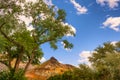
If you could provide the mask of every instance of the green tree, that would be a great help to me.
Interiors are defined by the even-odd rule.
[[[54,12],[54,8],[52,5],[51,7],[46,5],[44,2],[44,0],[38,0],[35,2],[28,2],[25,0],[0,0],[0,42],[0,62],[6,65],[11,73],[14,75],[18,71],[20,62],[25,62],[26,64],[26,65],[23,71],[23,75],[25,73],[31,63],[35,63],[33,64],[39,63],[39,61],[41,58],[43,54],[41,47],[42,44],[46,43],[50,43],[51,48],[56,49],[58,48],[57,45],[58,42],[63,42],[64,44],[64,48],[69,48],[70,50],[73,46],[72,44],[67,41],[64,37],[68,35],[70,35],[74,36],[75,34],[71,27],[71,26],[64,24],[65,22],[65,15],[66,17],[65,11],[60,9],[56,12]],[[31,19],[29,26],[32,26],[33,29],[32,30],[28,30],[28,25],[26,24],[26,20],[22,20],[25,19],[27,19],[26,18],[30,20]],[[14,65],[10,63],[15,59],[16,59]]]
[[[119,62],[120,58],[120,54],[119,49],[120,51],[120,45],[119,47],[120,42],[115,43],[117,44],[113,44],[109,42],[108,43],[104,43],[103,46],[101,46],[95,49],[94,53],[93,53],[92,57],[89,58],[89,59],[91,62],[93,66],[92,66],[98,73],[98,78],[104,80],[119,80],[120,76],[120,70],[119,65],[120,67],[120,60]]]
[[[110,43],[112,42],[106,42],[108,43],[104,43],[103,45],[96,48],[91,57],[89,57],[89,61],[91,62],[91,66],[89,67],[88,65],[82,64],[79,65],[79,68],[73,69],[75,70],[68,72],[63,73],[65,74],[53,76],[48,79],[49,80],[59,80],[57,79],[62,80],[119,80],[120,78],[120,42],[118,42],[114,44]]]

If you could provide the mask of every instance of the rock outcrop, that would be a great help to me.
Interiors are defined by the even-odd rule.
[[[29,80],[35,79],[38,80],[45,80],[51,76],[53,76],[57,74],[63,74],[65,71],[72,70],[76,67],[73,66],[68,64],[63,64],[59,62],[58,61],[58,60],[53,57],[50,58],[50,59],[42,64],[31,70],[29,70],[26,74],[26,78],[27,76]]]

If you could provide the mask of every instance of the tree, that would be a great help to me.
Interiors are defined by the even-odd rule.
[[[98,78],[104,80],[119,80],[120,76],[120,70],[119,65],[120,67],[120,60],[119,62],[120,58],[120,54],[119,49],[120,51],[120,45],[119,47],[120,42],[115,43],[117,44],[113,44],[109,42],[108,43],[104,43],[103,46],[101,46],[95,49],[94,53],[93,54],[89,59],[91,62],[94,68],[98,73]]]
[[[9,71],[14,75],[18,71],[20,62],[26,62],[26,65],[23,71],[23,75],[25,73],[28,67],[31,63],[35,63],[33,64],[39,63],[39,61],[41,58],[43,54],[41,47],[42,44],[46,43],[50,43],[51,48],[56,49],[58,48],[57,45],[58,42],[63,42],[64,44],[64,48],[68,48],[70,49],[74,46],[62,37],[69,35],[75,36],[75,32],[73,31],[71,26],[65,24],[65,18],[66,14],[64,10],[59,9],[58,11],[54,11],[54,6],[47,6],[44,2],[44,0],[36,0],[36,2],[27,2],[27,0],[0,0],[0,42],[0,62],[6,65],[9,69]],[[29,20],[30,24],[28,25],[25,20]],[[11,63],[15,58],[15,64],[11,64]],[[31,30],[29,30],[30,27],[34,28]]]
[[[49,78],[48,80],[59,80],[57,79],[62,80],[119,80],[120,78],[120,42],[118,42],[114,44],[110,43],[112,42],[106,42],[108,43],[104,43],[103,45],[96,48],[91,57],[89,57],[89,61],[91,62],[91,66],[85,65],[86,64],[81,64],[80,63],[79,68],[74,69],[73,71],[65,72],[64,74],[60,75],[56,75]]]

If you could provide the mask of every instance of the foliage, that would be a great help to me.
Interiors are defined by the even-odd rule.
[[[115,44],[113,44],[109,42],[105,43],[103,45],[96,48],[91,57],[89,57],[89,61],[91,62],[91,66],[89,68],[89,66],[84,64],[80,64],[79,68],[76,69],[68,73],[69,72],[67,72],[62,75],[57,75],[49,78],[48,80],[119,80],[120,78],[120,42],[118,42]],[[69,78],[69,79],[67,78],[68,76]]]
[[[109,42],[107,43],[106,43],[102,46],[97,48],[93,54],[93,56],[88,59],[92,62],[93,67],[98,71],[101,78],[103,79],[104,78],[106,80],[118,80],[120,76],[119,73],[120,75],[120,70],[119,65],[120,67],[120,60],[119,62],[120,58],[120,52],[119,54],[120,45],[119,47],[120,42],[118,42],[115,44],[114,45]]]
[[[88,66],[83,64],[81,64],[79,68],[76,68],[76,69],[72,71],[68,71],[61,75],[56,75],[49,78],[48,80],[93,80],[94,78],[94,73],[92,69]]]
[[[13,75],[17,73],[20,66],[19,67],[20,62],[26,63],[26,65],[23,71],[23,73],[25,73],[31,63],[35,64],[39,64],[41,59],[43,55],[43,52],[41,48],[41,45],[45,43],[50,43],[51,48],[56,49],[58,48],[57,45],[58,42],[64,42],[65,48],[71,49],[74,46],[65,39],[62,38],[66,36],[69,34],[74,36],[75,34],[70,25],[65,25],[65,17],[66,15],[64,10],[60,10],[60,9],[56,12],[54,12],[54,8],[52,5],[51,7],[46,5],[44,2],[44,0],[38,0],[35,2],[27,2],[27,0],[0,0],[0,42],[0,62],[6,65],[9,68],[10,74],[12,70],[13,71]],[[29,31],[30,27],[34,28],[31,31],[30,29]],[[13,65],[12,61],[15,60],[14,64]],[[27,23],[25,22],[28,21]]]
[[[53,76],[46,80],[72,80],[72,73],[73,72],[69,71],[67,72],[66,72],[62,75],[57,75]]]
[[[13,75],[10,71],[6,71],[0,72],[0,80],[27,80],[24,76],[23,74],[23,70],[21,69],[19,69],[17,73]]]

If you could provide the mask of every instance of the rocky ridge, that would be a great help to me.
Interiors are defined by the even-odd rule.
[[[65,71],[72,70],[76,67],[73,66],[68,64],[63,64],[58,61],[58,60],[53,57],[52,56],[49,60],[36,67],[35,68],[28,71],[27,70],[26,77],[30,80],[34,80],[32,79],[41,80],[45,80],[51,76],[53,76],[57,74],[63,74]]]

